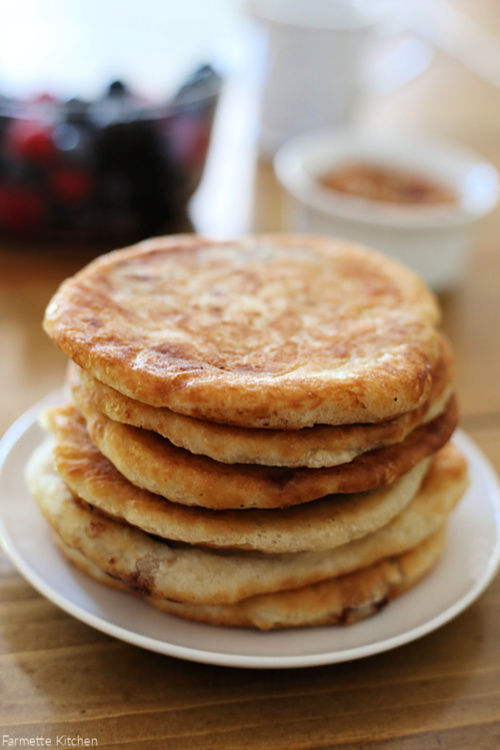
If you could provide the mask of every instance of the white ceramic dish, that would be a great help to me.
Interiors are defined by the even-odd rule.
[[[437,291],[449,288],[458,280],[474,225],[497,205],[499,194],[499,179],[496,170],[480,157],[460,147],[434,139],[397,135],[383,136],[365,131],[322,130],[308,133],[291,140],[277,153],[274,163],[277,176],[289,198],[288,206],[289,224],[295,231],[333,235],[373,247],[394,257],[415,270]],[[339,194],[321,185],[317,178],[335,167],[350,163],[365,163],[414,171],[452,189],[458,196],[457,202],[448,206],[400,206]]]
[[[107,588],[91,580],[64,559],[53,542],[49,528],[39,513],[24,483],[24,466],[29,455],[43,436],[36,423],[37,405],[13,425],[0,443],[0,534],[5,550],[21,573],[35,588],[65,611],[93,627],[129,643],[164,654],[194,661],[230,666],[261,668],[283,668],[311,666],[346,661],[385,651],[414,640],[436,629],[460,613],[478,597],[494,576],[500,560],[500,489],[493,471],[477,447],[462,433],[456,434],[456,441],[469,460],[471,480],[470,488],[451,518],[447,548],[436,569],[412,590],[393,602],[377,615],[350,627],[328,627],[261,633],[245,629],[220,628],[189,622],[161,613],[133,596]]]

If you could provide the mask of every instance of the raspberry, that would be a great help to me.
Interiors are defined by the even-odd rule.
[[[92,185],[92,180],[89,174],[83,170],[66,167],[60,167],[55,170],[51,176],[51,184],[54,191],[60,198],[67,202],[77,202],[84,199],[90,192]]]
[[[36,191],[31,188],[23,188],[16,186],[10,186],[0,185],[0,224],[6,228],[24,232],[29,232],[34,229],[37,229],[42,222],[44,213],[44,205],[41,197]]]
[[[11,120],[11,126],[8,131],[6,137],[6,142],[7,148],[13,155],[36,162],[44,163],[51,160],[55,152],[51,129],[43,124],[29,120],[19,120]]]

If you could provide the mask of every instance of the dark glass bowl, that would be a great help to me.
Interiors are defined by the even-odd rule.
[[[214,114],[222,81],[210,66],[202,66],[166,105],[154,106],[128,94],[124,85],[117,81],[110,86],[106,97],[90,103],[75,99],[61,102],[46,96],[31,102],[0,98],[0,235],[27,240],[90,242],[117,244],[130,242],[159,233],[181,231],[188,228],[187,203],[200,181],[209,144]]]

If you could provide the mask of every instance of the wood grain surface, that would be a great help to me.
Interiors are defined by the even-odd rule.
[[[301,670],[242,670],[194,664],[150,653],[114,640],[68,616],[44,598],[22,579],[4,554],[0,552],[0,745],[4,734],[12,738],[51,737],[55,747],[58,735],[96,739],[98,748],[127,747],[143,750],[228,750],[236,747],[257,750],[298,750],[339,747],[402,750],[494,750],[500,747],[500,582],[498,578],[474,605],[448,625],[416,642],[378,656],[344,664]],[[445,327],[455,345],[462,425],[499,470],[500,466],[500,215],[498,211],[479,228],[460,287],[442,299]],[[10,247],[4,243],[0,248],[0,433],[26,408],[61,383],[65,361],[39,328],[43,310],[58,283],[89,259],[89,255]],[[500,167],[500,92],[439,52],[431,68],[412,84],[381,101],[367,104],[360,116],[378,128],[403,127],[440,134],[473,147]],[[254,228],[270,230],[281,227],[281,197],[269,166],[261,163],[256,170]],[[497,25],[500,39],[500,11],[481,1],[487,23]],[[240,156],[248,161],[241,173],[247,176],[251,148]]]

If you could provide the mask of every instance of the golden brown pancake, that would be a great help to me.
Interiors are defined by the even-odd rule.
[[[75,398],[78,402],[78,391],[83,390],[93,407],[115,421],[156,432],[177,446],[199,455],[205,455],[217,461],[230,464],[243,463],[276,466],[320,468],[347,463],[362,453],[382,446],[400,442],[416,427],[437,417],[444,409],[452,393],[452,358],[449,345],[443,337],[443,354],[433,374],[431,391],[428,400],[420,407],[393,419],[375,423],[335,426],[323,425],[292,431],[244,428],[204,421],[176,413],[166,408],[153,407],[130,398],[101,382],[74,364],[69,368],[68,377]]]
[[[83,419],[74,406],[50,408],[43,413],[43,426],[54,435],[53,456],[57,471],[74,494],[112,517],[123,520],[151,534],[178,541],[219,548],[235,548],[274,553],[285,553],[309,550],[328,550],[370,533],[389,523],[414,497],[428,468],[430,459],[425,459],[410,471],[391,485],[368,492],[333,496],[283,510],[216,511],[176,504],[133,485],[103,456],[89,438]]]
[[[266,467],[243,464],[229,465],[214,461],[208,457],[195,455],[175,446],[155,433],[113,421],[95,409],[82,391],[77,391],[77,405],[85,418],[90,436],[99,449],[131,483],[178,503],[216,509],[283,508],[311,501],[331,494],[361,492],[389,484],[410,470],[418,463],[438,450],[450,437],[457,423],[456,403],[453,396],[443,414],[432,421],[415,429],[402,442],[362,454],[349,463],[324,469]]]
[[[209,421],[255,428],[297,429],[322,424],[338,425],[386,420],[420,407],[428,399],[432,384],[432,371],[440,357],[440,338],[434,326],[440,321],[436,300],[417,276],[383,255],[344,242],[318,237],[273,235],[222,241],[188,235],[153,239],[99,258],[63,284],[47,308],[44,327],[65,354],[103,383],[140,402]]]
[[[434,567],[445,545],[445,529],[443,528],[412,550],[397,556],[379,561],[373,565],[349,574],[297,589],[255,596],[233,604],[219,605],[198,605],[145,596],[146,601],[161,610],[184,618],[216,625],[243,627],[254,627],[264,630],[280,628],[337,624],[352,624],[376,613],[390,601],[408,590]],[[121,581],[109,576],[79,552],[56,540],[63,553],[79,568],[100,582],[125,591],[133,591]]]
[[[103,571],[140,591],[161,599],[170,598],[183,602],[216,604],[231,603],[259,594],[297,588],[364,568],[384,558],[402,553],[414,547],[440,528],[463,492],[466,482],[465,462],[456,449],[449,447],[443,449],[434,459],[421,489],[409,505],[387,526],[358,540],[329,551],[276,555],[229,550],[223,553],[187,545],[177,545],[154,538],[131,526],[116,521],[84,503],[73,494],[56,472],[52,459],[50,441],[36,451],[30,462],[27,474],[31,488],[43,514],[64,543],[80,552]]]

